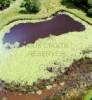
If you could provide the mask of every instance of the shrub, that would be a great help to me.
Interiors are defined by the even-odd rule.
[[[62,0],[65,1],[67,2],[65,3],[69,2],[75,5],[86,12],[88,16],[92,16],[92,0]]]
[[[92,0],[88,0],[88,3],[91,8],[92,6]]]
[[[0,10],[1,10],[5,9],[10,6],[10,1],[12,0],[0,0]]]
[[[39,0],[24,0],[24,1],[21,6],[22,7],[24,7],[27,12],[31,13],[35,13],[39,12],[40,8],[40,4]]]
[[[88,9],[88,15],[91,16],[92,16],[92,8]]]

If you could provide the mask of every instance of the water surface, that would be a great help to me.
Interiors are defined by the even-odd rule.
[[[10,32],[6,33],[3,39],[3,43],[6,44],[8,43],[9,44],[15,45],[21,47],[19,46],[27,45],[27,44],[36,42],[36,40],[38,40],[40,38],[45,38],[51,36],[49,35],[53,35],[57,36],[65,33],[77,31],[79,31],[77,32],[85,30],[84,24],[83,26],[80,22],[74,20],[74,19],[69,16],[65,14],[60,14],[56,16],[50,20],[41,22],[33,23],[21,23],[17,25],[16,25],[10,29]]]

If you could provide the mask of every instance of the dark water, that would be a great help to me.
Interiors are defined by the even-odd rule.
[[[81,23],[74,20],[69,16],[65,14],[60,14],[56,16],[53,19],[46,21],[34,23],[21,23],[11,28],[10,32],[5,34],[4,39],[3,37],[3,42],[4,44],[9,43],[13,45],[14,44],[17,42],[21,43],[20,44],[19,46],[27,45],[29,43],[33,43],[40,38],[50,37],[49,36],[51,35],[49,34],[57,36],[68,32],[78,31],[82,31],[85,30],[84,24],[83,26]]]

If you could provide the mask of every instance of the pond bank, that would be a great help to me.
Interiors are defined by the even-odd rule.
[[[28,94],[21,94],[21,92],[14,92],[15,91],[19,89],[17,86],[17,84],[15,90],[11,89],[10,87],[6,87],[8,90],[13,91],[13,92],[8,92],[10,91],[0,93],[2,95],[0,95],[1,97],[5,96],[9,98],[9,100],[17,100],[15,99],[20,100],[30,100],[30,98],[33,98],[33,100],[53,100],[53,98],[63,98],[65,100],[74,100],[70,98],[76,97],[74,98],[79,98],[80,94],[79,93],[83,94],[85,89],[88,87],[92,86],[92,59],[85,57],[87,58],[83,58],[77,61],[75,61],[71,64],[69,68],[65,69],[65,72],[63,73],[60,72],[59,74],[52,83],[53,83],[53,84],[49,81],[50,82],[50,86],[52,85],[52,88],[49,88],[49,90],[45,89],[45,90],[43,89],[40,95],[36,94],[35,95],[35,91],[33,92],[34,94],[31,94],[32,92]],[[41,81],[34,85],[33,87],[33,89],[35,85],[35,88],[40,87],[36,90],[41,90],[41,86],[42,86],[47,83],[46,82],[44,79],[44,81],[41,82]],[[73,99],[76,100],[82,100],[80,99]],[[27,86],[28,90],[30,89]],[[74,94],[72,93],[76,93],[76,95]],[[47,81],[48,83],[48,80]],[[44,82],[45,81],[45,84]],[[56,87],[53,87],[54,86]]]

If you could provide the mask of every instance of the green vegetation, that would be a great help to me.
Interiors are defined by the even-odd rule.
[[[92,0],[88,0],[88,4],[91,8],[92,6]]]
[[[10,6],[10,0],[0,0],[0,10],[2,10]]]
[[[92,0],[64,0],[64,2],[67,2],[65,3],[70,2],[72,3],[78,7],[83,9],[89,16],[92,16]]]
[[[31,13],[35,13],[39,12],[40,8],[40,4],[39,0],[24,0],[24,1],[21,6],[22,8],[23,6],[26,10],[26,12]]]
[[[30,5],[28,3],[27,7],[29,8],[25,8],[25,6],[22,6],[21,8],[21,4],[25,1],[21,0],[17,0],[12,4],[13,5],[6,10],[0,12],[0,49],[0,79],[6,80],[8,82],[15,81],[16,83],[18,82],[23,83],[28,82],[28,84],[31,84],[39,79],[46,79],[56,75],[54,73],[50,73],[45,69],[49,66],[50,67],[51,66],[56,67],[53,62],[57,62],[58,63],[57,67],[61,67],[62,70],[66,67],[71,64],[74,59],[78,59],[85,55],[82,55],[81,53],[82,51],[90,48],[91,51],[92,49],[92,25],[91,27],[92,22],[92,18],[90,18],[80,9],[74,6],[67,6],[60,2],[62,0],[40,0],[41,2],[40,9],[38,13],[34,14],[34,11],[32,11],[29,9]],[[39,39],[35,44],[29,44],[28,46],[17,49],[17,48],[8,51],[1,45],[2,41],[2,38],[5,33],[8,32],[11,27],[19,23],[32,22],[37,22],[42,20],[40,19],[44,19],[45,20],[53,14],[54,14],[59,11],[63,12],[61,11],[69,12],[68,14],[74,19],[79,21],[85,25],[86,29],[84,32],[71,32],[67,34],[63,34],[62,36],[51,36],[48,38],[43,39]],[[22,13],[19,12],[25,9],[27,10],[31,13],[26,14]],[[91,53],[87,56],[92,56]],[[56,45],[55,46],[55,47],[52,46]]]
[[[10,5],[10,3],[13,3],[11,2],[16,0],[0,0],[0,10],[3,10],[9,7]]]
[[[92,16],[92,8],[88,9],[88,15],[91,16]]]
[[[85,95],[83,100],[92,100],[92,90],[89,90],[86,95]]]
[[[49,67],[55,67],[57,66],[57,69],[59,66],[63,70],[65,67],[70,65],[74,59],[78,59],[82,57],[81,52],[87,48],[91,48],[92,43],[90,42],[92,39],[92,26],[91,26],[70,14],[69,14],[70,16],[84,24],[86,28],[86,30],[82,32],[71,32],[67,34],[64,34],[60,36],[51,36],[47,38],[43,39],[39,39],[35,44],[30,44],[25,47],[24,47],[17,49],[17,48],[9,50],[10,51],[5,50],[1,51],[1,56],[5,56],[3,61],[0,64],[0,78],[7,81],[7,82],[11,82],[13,79],[16,83],[17,82],[23,83],[28,82],[28,84],[31,84],[36,81],[40,78],[41,79],[47,79],[56,75],[55,73],[51,73],[46,70],[48,66]],[[1,32],[2,35],[8,31],[12,25],[14,25],[13,23],[4,28]],[[54,62],[57,62],[57,64],[58,65],[54,65]],[[22,21],[21,21],[19,22],[24,22]],[[81,39],[78,38],[80,37]],[[20,58],[21,56],[21,60]],[[17,71],[17,75],[16,73]]]

